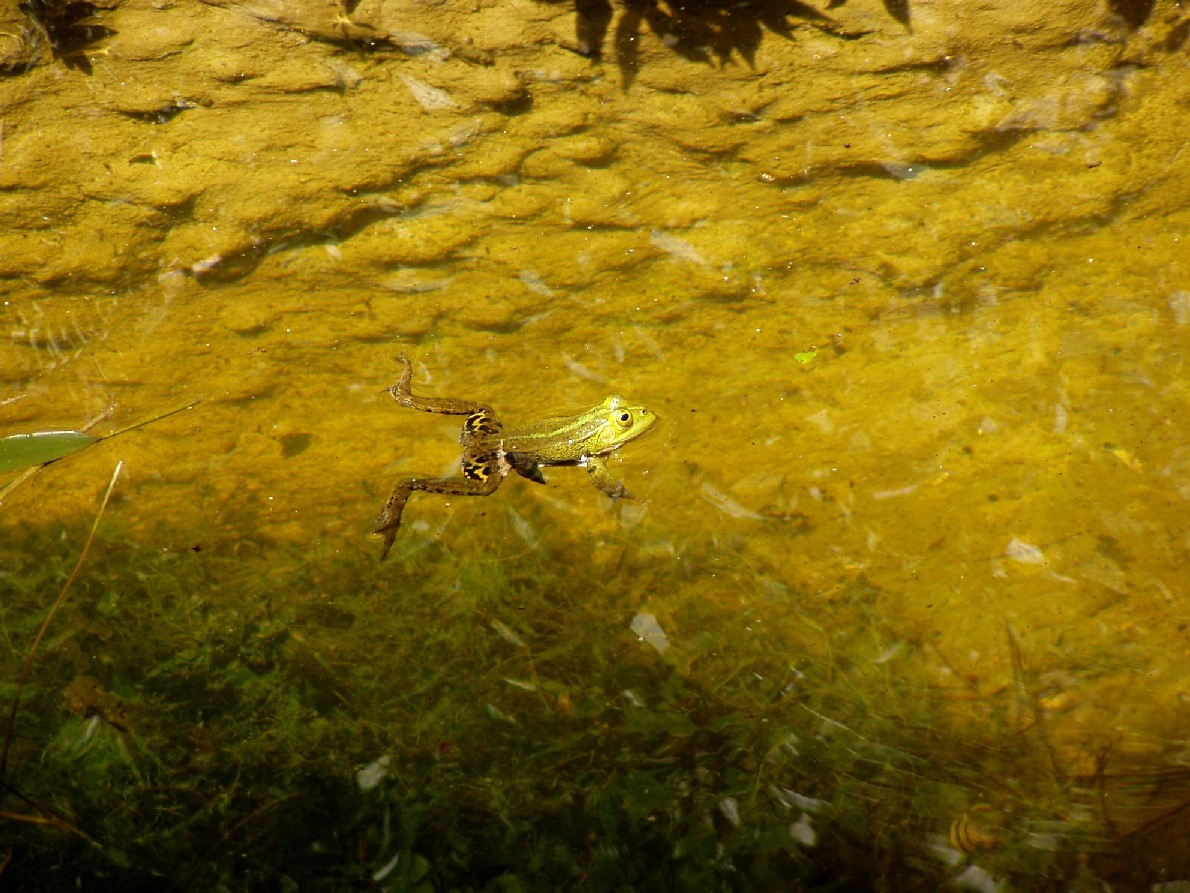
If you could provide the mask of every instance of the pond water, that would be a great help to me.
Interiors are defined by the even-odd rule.
[[[0,765],[0,880],[31,891],[78,887],[309,890],[1179,889],[1190,882],[1190,684],[1187,375],[1190,317],[1187,16],[1179,3],[1070,2],[997,10],[951,2],[705,5],[326,3],[105,1],[1,13],[0,139],[0,435],[84,428],[99,436],[186,406],[31,473],[8,472],[0,506],[0,692],[14,709]],[[545,487],[514,476],[488,498],[414,494],[388,559],[370,530],[398,478],[458,474],[460,418],[414,412],[391,399],[400,353],[412,358],[414,393],[488,403],[507,426],[579,412],[615,392],[651,407],[660,422],[608,462],[635,498],[612,502],[572,467],[545,468]]]

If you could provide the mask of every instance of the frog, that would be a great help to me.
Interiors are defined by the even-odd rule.
[[[614,393],[595,406],[574,415],[548,417],[507,430],[490,405],[468,400],[417,395],[412,392],[412,363],[404,354],[397,357],[404,368],[398,382],[386,390],[400,406],[431,413],[466,416],[460,433],[461,476],[432,478],[415,476],[398,480],[372,531],[383,540],[382,561],[387,557],[399,530],[405,505],[414,491],[454,496],[486,496],[493,493],[511,472],[538,484],[546,484],[542,467],[575,466],[586,468],[589,482],[613,500],[636,498],[607,470],[606,459],[620,447],[640,437],[658,420],[654,411]]]

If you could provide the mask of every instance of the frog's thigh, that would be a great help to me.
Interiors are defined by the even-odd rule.
[[[612,476],[608,470],[605,461],[599,458],[591,457],[585,462],[590,482],[601,491],[613,499],[634,498],[623,484]]]

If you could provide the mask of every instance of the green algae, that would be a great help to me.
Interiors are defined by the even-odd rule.
[[[896,877],[898,889],[932,889],[950,870],[930,849],[970,804],[995,799],[1024,828],[1028,812],[1057,803],[1054,792],[1030,801],[1005,778],[973,777],[960,755],[975,746],[1008,769],[1019,760],[1020,734],[974,741],[969,729],[938,722],[935,692],[908,651],[871,662],[855,655],[888,651],[891,639],[862,580],[842,581],[831,632],[810,621],[762,638],[750,634],[756,618],[712,599],[687,601],[661,618],[673,645],[662,654],[629,629],[637,608],[623,595],[666,583],[626,542],[613,559],[556,544],[532,550],[478,544],[467,559],[443,542],[397,554],[393,568],[323,550],[165,553],[124,541],[108,524],[33,670],[14,745],[9,780],[24,796],[63,815],[94,843],[48,827],[4,819],[13,857],[4,875],[24,890],[58,890],[75,883],[237,889],[545,890],[567,885],[589,889],[770,889],[779,882],[824,890]],[[0,677],[12,679],[21,645],[71,561],[72,532],[27,528],[7,545],[0,629],[6,642]],[[1053,871],[1057,854],[1033,849],[1029,877]],[[6,796],[3,811],[20,811],[20,803]],[[712,628],[715,638],[683,632]]]

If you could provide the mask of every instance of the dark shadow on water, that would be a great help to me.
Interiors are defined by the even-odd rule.
[[[875,661],[895,633],[882,625],[880,593],[860,576],[841,581],[827,604],[755,562],[737,568],[722,560],[723,543],[684,544],[680,571],[624,538],[599,547],[560,534],[529,548],[509,526],[492,519],[475,535],[426,544],[411,533],[382,566],[371,551],[272,544],[246,537],[177,553],[120,539],[113,520],[93,548],[30,676],[8,769],[10,785],[69,820],[96,843],[28,819],[27,803],[0,791],[2,885],[29,892],[75,889],[528,890],[938,890],[971,862],[1020,889],[1064,891],[1093,869],[1131,890],[1122,845],[1140,828],[1172,838],[1185,830],[1186,777],[1146,785],[1144,766],[1084,779],[1055,779],[1037,729],[1012,724],[1013,692],[978,702],[976,724],[961,709],[973,696],[964,687],[942,687],[921,657],[929,647],[905,642]],[[81,528],[43,530],[4,519],[0,679],[9,684],[82,536]],[[1109,793],[1115,830],[1089,819],[1096,788]],[[662,648],[641,604],[670,638]]]
[[[104,25],[101,16],[102,10],[113,5],[109,2],[90,2],[86,0],[23,0],[19,8],[28,18],[38,35],[50,48],[54,56],[62,61],[69,67],[76,68],[89,75],[92,68],[86,52],[94,44],[117,33]]]
[[[639,49],[641,40],[648,38],[658,41],[673,52],[693,61],[722,64],[737,57],[752,66],[761,40],[767,32],[788,40],[799,27],[809,27],[842,39],[857,39],[865,32],[849,31],[827,13],[801,0],[755,0],[751,2],[728,2],[724,0],[632,0],[615,4],[608,0],[575,0],[577,53],[595,60],[603,60],[610,32],[614,59],[621,72],[624,88],[630,87],[639,71]],[[888,11],[899,21],[908,25],[908,8],[905,0],[885,0]]]
[[[1109,0],[1109,6],[1112,12],[1119,16],[1130,28],[1135,29],[1144,25],[1151,17],[1155,4],[1154,0]]]

